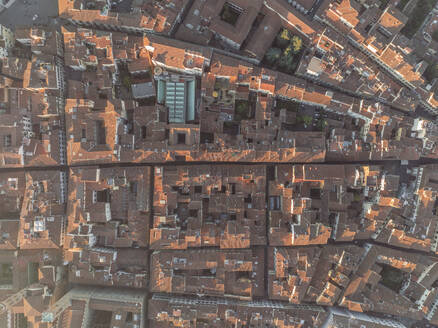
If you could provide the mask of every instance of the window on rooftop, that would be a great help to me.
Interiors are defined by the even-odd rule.
[[[312,188],[310,191],[310,197],[313,199],[321,199],[321,189],[316,188]]]
[[[130,192],[135,195],[137,194],[138,186],[138,185],[137,181],[131,181],[130,184]]]
[[[10,114],[10,107],[5,103],[1,103],[0,106],[0,114]]]
[[[32,263],[28,263],[27,270],[28,280],[28,284],[30,284],[37,283],[39,280],[39,275],[38,271],[39,267],[39,263],[37,262],[30,262]]]
[[[146,126],[142,126],[141,129],[141,137],[142,139],[146,139],[147,135],[147,128]]]
[[[429,178],[429,182],[432,184],[438,184],[438,179]]]
[[[8,284],[8,285],[12,284],[13,275],[12,271],[13,269],[12,264],[4,263],[2,264],[0,264],[0,285],[4,285]]]
[[[244,202],[247,203],[251,203],[252,202],[252,198],[251,194],[248,194],[248,196],[244,198]]]
[[[189,216],[192,217],[197,217],[198,215],[198,210],[196,209],[190,209],[189,212]]]
[[[239,281],[247,281],[251,279],[251,272],[249,271],[237,271],[236,274],[236,280]]]
[[[92,321],[95,327],[109,327],[111,326],[112,312],[110,311],[99,310],[95,310],[94,312],[93,310]]]
[[[40,127],[40,124],[38,123],[34,124],[32,124],[32,131],[36,137],[37,139],[42,140],[42,135]]]
[[[281,210],[281,201],[280,196],[270,196],[269,199],[269,209],[272,210]]]
[[[230,183],[230,188],[231,194],[235,194],[236,192],[236,184],[234,183]]]
[[[105,126],[103,121],[96,121],[95,124],[96,124],[95,128],[96,136],[96,140],[97,144],[102,145],[106,144],[106,131]]]
[[[16,313],[14,323],[15,321],[15,327],[20,328],[26,328],[29,326],[27,317],[26,317],[24,313]]]
[[[200,135],[200,142],[203,143],[212,143],[214,140],[214,134],[212,133],[201,132]]]
[[[97,202],[107,202],[107,203],[111,202],[111,195],[109,189],[103,189],[105,190],[97,191],[96,194],[97,198]]]
[[[299,223],[298,216],[295,214],[292,215],[292,221],[291,219],[292,224],[297,224]]]
[[[10,147],[12,144],[12,136],[10,135],[5,135],[4,138],[4,146],[6,147]]]
[[[231,25],[235,26],[240,16],[243,11],[241,8],[229,2],[226,2],[223,7],[221,12],[220,15],[221,20]]]
[[[180,144],[185,144],[186,142],[186,134],[182,133],[178,133],[177,136],[177,143]]]
[[[95,9],[96,7],[95,3],[91,2],[88,2],[86,5],[87,9],[92,10],[90,9]]]
[[[98,236],[97,239],[96,244],[100,246],[106,246],[107,244],[106,239],[108,239],[104,236]]]

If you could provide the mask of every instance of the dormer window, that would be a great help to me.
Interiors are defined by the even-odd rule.
[[[8,180],[8,184],[10,189],[17,190],[18,188],[18,179],[16,178],[9,178]]]

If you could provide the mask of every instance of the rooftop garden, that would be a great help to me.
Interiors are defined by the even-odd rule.
[[[303,43],[302,39],[298,35],[293,35],[288,29],[281,29],[274,42],[271,48],[267,51],[263,60],[263,63],[267,66],[273,69],[289,74],[293,74],[298,66],[302,52],[303,48]]]
[[[234,120],[236,121],[240,121],[245,119],[249,119],[251,118],[250,107],[249,101],[245,100],[240,100],[240,99],[235,101],[235,111]]]
[[[299,103],[294,101],[288,101],[281,99],[277,99],[276,102],[276,108],[280,108],[278,109],[284,108],[288,110],[289,111],[297,112],[299,109]]]
[[[131,93],[132,91],[131,86],[133,83],[132,77],[128,70],[127,65],[124,63],[118,63],[119,77],[119,83],[115,86],[116,96],[119,98],[126,99],[130,99],[132,98]]]
[[[228,2],[226,2],[223,7],[221,13],[220,11],[220,16],[221,20],[231,25],[235,26],[240,16],[241,12],[236,6],[231,4]]]
[[[121,82],[122,82],[122,85],[129,90],[131,90],[132,80],[131,82],[131,77],[128,75],[124,75]]]
[[[390,265],[380,264],[383,268],[380,274],[383,277],[380,281],[381,284],[389,288],[397,293],[399,292],[403,285],[403,282],[405,278],[406,274],[402,271],[393,267],[389,266]]]
[[[277,99],[275,109],[275,115],[278,116],[281,109],[286,109],[287,113],[286,118],[286,122],[282,123],[282,128],[287,130],[294,131],[327,131],[328,125],[327,119],[330,114],[322,111],[316,108],[311,106],[301,105],[297,102],[284,100],[282,99]]]

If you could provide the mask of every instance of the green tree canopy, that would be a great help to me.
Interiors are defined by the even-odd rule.
[[[317,124],[318,127],[321,131],[325,129],[328,125],[327,121],[323,119],[320,119]]]
[[[283,54],[280,58],[278,64],[281,69],[285,71],[289,71],[293,70],[293,56],[291,56]]]
[[[290,46],[287,46],[283,53],[283,56],[292,57],[293,57],[293,49],[292,45],[288,45]]]
[[[292,45],[290,45],[286,47],[286,48],[283,52],[278,62],[278,65],[281,70],[287,73],[291,73],[293,72],[295,68],[297,63],[295,61]]]
[[[280,58],[282,53],[281,49],[277,48],[270,48],[267,52],[265,56],[266,56],[266,59],[270,65],[274,65]]]
[[[312,117],[308,115],[304,115],[303,117],[303,121],[306,125],[310,125],[312,123],[313,119]]]
[[[292,39],[292,49],[295,54],[299,52],[302,48],[302,40],[301,38],[297,36],[293,36]]]
[[[292,36],[289,30],[283,28],[281,32],[277,35],[276,39],[276,43],[278,47],[282,48],[282,49],[288,46],[291,41]]]

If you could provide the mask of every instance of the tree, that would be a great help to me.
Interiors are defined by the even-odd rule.
[[[303,124],[307,126],[311,124],[313,120],[313,118],[312,117],[308,115],[304,115],[298,114],[296,118],[296,122],[299,124],[303,123]]]
[[[303,117],[303,121],[305,125],[310,125],[312,123],[313,119],[312,117],[308,115],[304,115]]]
[[[130,90],[131,86],[131,78],[127,75],[123,77],[122,81],[122,85],[129,90]]]
[[[292,57],[293,57],[293,50],[292,45],[288,45],[283,52],[283,56]]]
[[[279,68],[284,71],[288,72],[292,70],[293,68],[293,56],[290,56],[283,54],[280,58],[278,62]]]
[[[276,45],[282,49],[283,49],[289,45],[292,37],[290,31],[286,29],[282,29],[282,31],[277,35],[276,40]]]
[[[289,45],[283,52],[278,63],[279,63],[279,67],[284,71],[287,72],[293,72],[294,69],[296,65],[296,63],[294,63],[294,57],[293,50],[291,45]]]
[[[320,119],[317,124],[318,128],[322,131],[328,126],[328,124],[326,120],[324,119]]]
[[[240,121],[243,119],[249,119],[249,105],[248,101],[240,100],[239,100],[235,102],[235,119],[236,121]]]
[[[270,65],[274,65],[280,58],[282,53],[281,49],[277,48],[270,48],[267,52],[265,56],[266,56],[266,59]]]
[[[294,54],[300,53],[299,52],[302,48],[302,40],[301,38],[297,36],[293,36],[292,41],[292,50]]]

